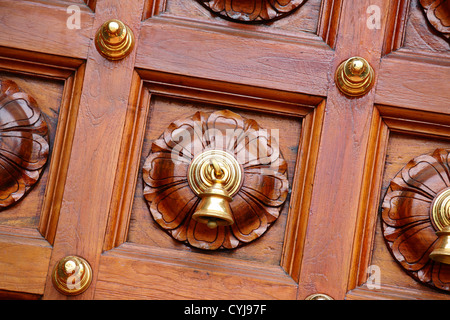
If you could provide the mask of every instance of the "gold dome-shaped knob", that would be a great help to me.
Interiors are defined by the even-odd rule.
[[[91,283],[92,279],[92,270],[88,262],[83,258],[75,256],[68,256],[59,261],[55,266],[52,276],[52,281],[55,288],[62,294],[71,296],[80,294],[87,290]]]
[[[364,59],[360,57],[353,57],[340,64],[336,72],[335,81],[338,88],[341,92],[348,96],[354,97],[361,96],[367,93],[371,88],[373,84],[374,80],[374,73],[373,69],[368,62]]]
[[[319,293],[315,293],[317,294],[313,294],[307,297],[305,300],[335,300],[329,296],[325,294]]]
[[[104,57],[110,60],[119,60],[124,58],[130,54],[134,46],[135,39],[132,31],[129,27],[119,20],[115,19],[112,19],[107,21],[101,26],[97,32],[95,42],[98,52]]]

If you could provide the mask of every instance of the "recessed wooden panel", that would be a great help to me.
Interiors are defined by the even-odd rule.
[[[446,139],[420,136],[409,133],[401,133],[391,132],[387,148],[385,165],[381,193],[381,201],[384,196],[391,180],[410,160],[420,155],[430,153],[439,148],[450,149],[450,138]],[[370,264],[380,266],[381,276],[381,286],[401,288],[410,295],[414,296],[414,292],[432,293],[438,296],[446,293],[433,289],[429,288],[423,284],[416,281],[406,273],[406,272],[396,261],[390,253],[385,243],[381,230],[380,219],[378,219],[374,243],[373,256]],[[450,299],[450,294],[446,296]]]
[[[448,53],[450,49],[450,44],[446,38],[433,27],[426,17],[424,10],[419,0],[411,0],[408,23],[406,28],[406,32],[403,47],[410,50],[434,53]]]
[[[43,171],[40,179],[27,195],[15,205],[0,212],[0,225],[7,225],[17,227],[38,227],[40,215],[49,174],[49,168],[58,122],[59,113],[64,86],[64,82],[62,81],[32,77],[33,76],[18,75],[5,72],[0,72],[0,80],[13,80],[25,92],[34,98],[37,102],[38,107],[44,115],[49,129],[50,149],[49,158],[48,162]]]
[[[294,35],[303,32],[315,33],[317,32],[322,0],[308,0],[302,6],[283,18],[267,23],[253,25],[244,28],[248,31],[265,32],[289,35]],[[228,21],[218,16],[213,14],[195,0],[162,0],[158,8],[154,8],[153,14],[160,15],[164,17],[169,17],[193,20],[200,22],[218,25],[223,25],[229,28],[242,29],[242,23],[232,21]]]
[[[156,96],[152,98],[142,151],[140,167],[141,169],[153,143],[173,121],[187,117],[198,111],[209,112],[224,109],[218,106],[178,99]],[[128,238],[128,242],[137,243],[162,248],[184,250],[191,250],[197,252],[206,252],[201,250],[192,248],[173,239],[153,221],[146,202],[143,197],[142,168],[139,173],[131,216]],[[279,265],[281,257],[289,204],[287,200],[278,219],[261,238],[249,244],[235,250],[226,250],[207,254],[226,256],[242,259],[249,259],[274,265]],[[264,129],[279,130],[279,138],[281,151],[288,164],[288,177],[291,187],[294,174],[294,170],[301,134],[301,118],[265,114],[260,112],[256,113],[236,108],[229,108],[230,110],[239,114],[244,117],[256,120]]]
[[[429,20],[425,9],[420,0],[400,0],[391,2],[388,17],[388,31],[386,35],[384,46],[384,55],[401,48],[404,53],[416,55],[436,56],[440,56],[444,57],[449,51],[450,47],[450,42],[444,35],[435,28]],[[433,1],[426,1],[422,1],[426,6],[432,5]],[[439,23],[447,24],[445,15],[443,21],[439,21]],[[433,18],[435,21],[439,18]]]

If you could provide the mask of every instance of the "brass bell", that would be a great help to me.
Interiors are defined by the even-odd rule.
[[[193,215],[192,218],[197,221],[205,224],[212,229],[221,226],[227,226],[233,224],[234,222],[231,211],[230,204],[232,198],[225,189],[222,180],[220,179],[224,174],[217,162],[213,160],[211,164],[214,169],[214,182],[212,186],[208,188],[202,193],[199,195],[202,199],[196,211]]]
[[[441,263],[450,264],[450,188],[446,188],[441,192],[438,195],[433,201],[431,209],[431,216],[433,224],[437,230],[436,235],[439,237],[435,245],[434,249],[429,256],[432,259],[436,261]]]
[[[446,264],[450,264],[450,226],[446,226],[443,230],[436,232],[439,238],[436,243],[435,246],[434,250],[430,253],[430,258],[438,262],[444,263]]]

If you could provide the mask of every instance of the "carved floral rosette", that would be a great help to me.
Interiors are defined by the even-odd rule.
[[[154,220],[175,239],[195,247],[208,250],[225,249],[232,249],[257,239],[277,220],[288,193],[287,165],[279,150],[277,142],[268,131],[264,130],[253,120],[244,118],[226,109],[211,113],[197,112],[191,117],[173,122],[164,132],[159,139],[153,142],[151,151],[143,167],[144,195]],[[201,199],[192,191],[188,182],[188,170],[193,158],[207,150],[223,150],[234,156],[241,165],[243,172],[243,180],[242,185],[230,204],[234,222],[231,226],[222,226],[212,229],[191,218]],[[253,148],[259,145],[258,154]]]
[[[393,256],[406,271],[411,276],[422,283],[435,288],[450,291],[450,266],[430,259],[429,255],[433,250],[438,237],[430,213],[433,201],[440,192],[450,187],[450,155],[448,150],[438,149],[432,153],[419,156],[411,160],[392,180],[382,203],[382,222],[383,234],[387,245]]]
[[[244,22],[266,22],[281,18],[291,13],[305,3],[308,0],[196,0],[209,10],[223,18],[235,21]]]
[[[48,132],[48,128],[43,116],[38,108],[35,100],[27,94],[21,91],[13,81],[6,80],[0,82],[0,210],[1,210],[14,204],[24,197],[33,185],[37,182],[46,163],[49,153]]]
[[[425,12],[426,17],[432,26],[439,32],[448,40],[450,40],[450,0],[419,0]]]

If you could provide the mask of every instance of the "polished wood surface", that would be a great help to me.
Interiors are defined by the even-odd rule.
[[[49,157],[39,180],[22,200],[0,213],[0,296],[67,299],[52,286],[51,272],[58,261],[69,255],[81,256],[90,263],[93,273],[92,284],[85,293],[68,299],[118,298],[127,299],[304,299],[312,294],[323,293],[337,299],[449,299],[447,292],[421,284],[409,275],[392,256],[384,241],[380,213],[381,204],[390,182],[410,160],[438,149],[450,149],[450,69],[449,44],[444,29],[433,24],[439,21],[446,27],[445,1],[395,0],[347,0],[261,1],[257,3],[302,5],[270,22],[263,22],[260,17],[272,17],[282,11],[250,10],[249,1],[208,1],[217,5],[233,3],[233,8],[259,15],[258,23],[244,23],[214,14],[196,0],[11,1],[0,0],[0,17],[5,31],[0,34],[0,80],[12,80],[35,100],[49,123]],[[152,219],[143,192],[142,169],[155,141],[170,124],[200,112],[209,114],[226,109],[256,122],[265,129],[280,129],[280,147],[286,163],[290,188],[278,218],[261,237],[234,250],[203,251],[175,240]],[[121,20],[130,27],[136,38],[136,46],[128,57],[118,62],[108,61],[99,54],[93,40],[100,25],[112,18]],[[340,93],[334,82],[335,69],[344,61],[353,56],[361,56],[372,65],[375,75],[374,87],[363,97],[350,98]],[[79,7],[81,28],[67,28],[68,5]],[[368,269],[376,265],[382,274],[375,290]]]

